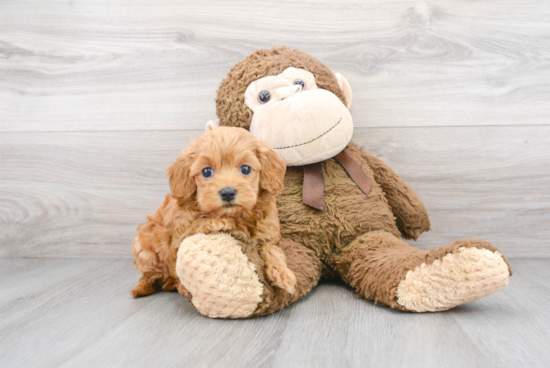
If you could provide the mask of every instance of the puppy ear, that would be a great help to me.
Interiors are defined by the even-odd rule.
[[[261,164],[260,179],[260,187],[265,190],[271,193],[276,194],[283,190],[284,184],[284,178],[286,170],[286,164],[276,153],[276,152],[263,143],[259,141],[259,147],[257,150],[257,155]]]
[[[190,169],[194,160],[194,155],[193,146],[183,150],[177,159],[167,170],[169,178],[169,183],[173,196],[179,198],[188,198],[195,192],[196,188],[195,179],[190,174]]]

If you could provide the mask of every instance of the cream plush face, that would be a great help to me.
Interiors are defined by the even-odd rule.
[[[307,70],[291,67],[286,69],[279,75],[265,77],[252,82],[248,87],[245,93],[245,103],[254,112],[250,128],[250,132],[269,146],[285,161],[288,166],[297,166],[310,164],[322,161],[335,156],[343,150],[351,140],[353,132],[353,122],[347,106],[343,104],[337,96],[327,90],[318,88],[313,74]],[[351,103],[351,91],[348,84],[340,74],[335,74],[339,84],[350,106]]]

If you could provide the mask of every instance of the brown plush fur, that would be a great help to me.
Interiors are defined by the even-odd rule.
[[[281,228],[283,249],[287,255],[289,266],[298,277],[297,295],[271,293],[263,296],[264,301],[254,315],[270,314],[297,300],[314,286],[322,275],[339,275],[364,297],[395,308],[405,309],[396,302],[395,290],[408,271],[423,263],[429,264],[460,247],[477,247],[497,251],[490,243],[473,240],[462,241],[427,252],[409,246],[398,238],[417,239],[420,234],[430,229],[430,222],[425,206],[410,187],[389,167],[351,142],[345,150],[362,168],[374,183],[368,197],[363,194],[340,165],[333,158],[322,163],[325,182],[325,192],[326,212],[316,210],[304,204],[302,200],[303,172],[301,168],[289,167],[285,176],[285,189],[277,198]],[[256,51],[235,66],[221,83],[216,100],[218,117],[221,125],[248,128],[252,118],[252,112],[244,102],[244,92],[250,83],[265,76],[278,74],[289,67],[303,68],[312,72],[316,78],[317,85],[333,93],[345,102],[333,73],[320,61],[301,51],[281,47],[268,50]],[[293,258],[298,253],[300,264],[296,268]],[[303,245],[311,251],[303,250]]]
[[[287,266],[284,252],[279,248],[280,234],[275,197],[282,189],[285,165],[273,150],[257,140],[247,131],[234,128],[221,128],[207,133],[185,150],[168,170],[171,192],[155,213],[149,216],[146,223],[138,227],[138,235],[134,241],[135,267],[144,274],[131,294],[135,297],[148,295],[158,290],[177,290],[184,295],[189,295],[180,282],[175,270],[177,251],[184,238],[200,233],[205,234],[227,232],[250,246],[251,250],[259,255],[255,262],[265,270],[266,278],[275,286],[285,290],[286,294],[295,292],[296,277]],[[221,200],[220,190],[227,187],[235,188],[237,195],[230,204]],[[206,167],[213,168],[214,176],[205,179],[201,173]],[[249,165],[253,171],[248,175],[243,175],[238,169],[243,165]]]
[[[224,125],[228,126],[249,128],[253,113],[244,102],[244,94],[249,84],[253,81],[267,76],[279,74],[289,67],[304,68],[315,75],[317,87],[331,91],[345,104],[345,98],[339,87],[335,76],[329,68],[308,54],[299,50],[293,50],[287,47],[258,50],[234,66],[227,76],[221,83],[217,92],[216,105],[217,116]]]
[[[428,251],[418,249],[410,246],[390,233],[383,231],[374,231],[360,236],[347,247],[338,258],[337,267],[344,280],[357,290],[358,294],[377,303],[383,304],[401,310],[407,310],[396,302],[396,292],[398,283],[404,279],[408,271],[424,263],[428,265],[450,253],[455,253],[462,247],[466,248],[475,247],[481,249],[485,248],[494,252],[499,250],[488,242],[474,239],[458,241],[446,246]],[[512,271],[505,259],[511,275]]]
[[[250,261],[256,265],[260,282],[263,284],[263,292],[261,296],[262,301],[254,313],[248,317],[260,316],[276,312],[290,304],[298,301],[312,289],[318,282],[321,276],[321,262],[314,252],[297,243],[287,239],[282,239],[280,243],[280,247],[286,255],[286,262],[288,267],[296,277],[295,293],[290,293],[283,289],[267,281],[265,275],[262,271],[264,268],[264,261],[260,256],[256,247],[243,239],[239,238],[238,234],[232,234],[240,243],[243,251]]]

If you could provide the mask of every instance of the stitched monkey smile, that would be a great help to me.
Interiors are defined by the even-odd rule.
[[[326,131],[317,137],[306,142],[298,144],[282,147],[278,147],[272,149],[276,150],[288,149],[291,148],[301,146],[308,144],[317,140],[328,133],[336,127],[342,120],[342,118],[340,118],[338,122]]]

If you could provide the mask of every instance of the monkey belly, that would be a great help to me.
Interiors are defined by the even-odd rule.
[[[304,204],[302,200],[303,174],[302,168],[288,167],[285,179],[285,188],[277,200],[282,236],[302,244],[312,250],[329,265],[330,259],[359,235],[376,230],[385,230],[399,237],[400,235],[395,222],[395,218],[380,186],[374,182],[371,169],[361,165],[373,182],[372,190],[367,197],[351,179],[339,163],[331,159],[323,162],[323,171],[325,183],[325,195],[326,211],[320,211]]]

